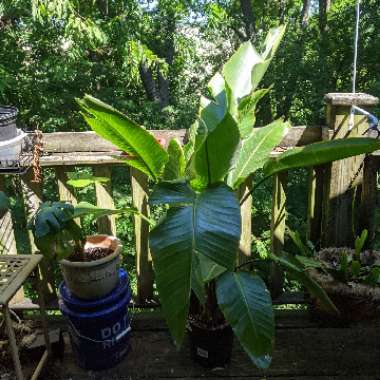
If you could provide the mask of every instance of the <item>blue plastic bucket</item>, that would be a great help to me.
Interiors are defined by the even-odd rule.
[[[98,370],[110,368],[119,363],[125,356],[129,350],[130,332],[130,319],[128,311],[128,306],[131,299],[131,291],[127,274],[124,270],[120,269],[120,279],[119,284],[112,293],[98,300],[84,301],[73,296],[63,283],[60,287],[60,307],[61,311],[68,319],[72,347],[78,363],[80,367],[89,370]]]

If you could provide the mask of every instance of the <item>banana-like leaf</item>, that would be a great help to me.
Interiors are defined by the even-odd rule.
[[[163,177],[163,180],[176,180],[184,178],[186,165],[184,152],[182,147],[176,139],[172,139],[169,143],[167,152],[168,154],[168,161],[165,166]]]
[[[192,263],[195,248],[193,242],[193,211],[192,207],[179,207],[169,209],[166,218],[150,233],[150,245],[154,266],[156,283],[160,299],[169,329],[177,346],[181,345],[184,337],[189,308],[189,303],[191,287]]]
[[[242,141],[241,148],[235,155],[233,167],[228,176],[228,185],[236,189],[250,174],[263,167],[274,147],[278,145],[288,130],[289,125],[280,119],[265,127],[258,128],[254,128],[249,135],[249,136]]]
[[[263,89],[255,91],[246,97],[242,99],[238,107],[239,108],[238,117],[238,124],[240,132],[242,138],[246,138],[251,132],[255,124],[256,120],[256,108],[258,103],[271,89]]]
[[[231,94],[229,101],[229,108],[233,115],[235,115],[236,109],[241,99],[248,95],[257,88],[269,65],[283,37],[285,30],[285,26],[281,26],[270,30],[265,41],[265,51],[261,54],[256,51],[250,42],[244,42],[223,67],[222,73],[227,85],[230,90]]]
[[[83,111],[83,116],[92,129],[102,137],[116,145],[123,151],[134,157],[127,162],[128,164],[142,171],[154,180],[158,179],[168,159],[167,153],[150,133],[123,114],[107,104],[87,94],[84,98],[77,101]]]
[[[211,184],[214,184],[223,181],[230,168],[232,159],[239,144],[240,140],[240,135],[237,123],[228,112],[225,117],[204,140],[200,148],[196,148],[192,160],[192,164],[196,177],[192,184],[195,188],[203,188]]]
[[[254,361],[256,365],[266,368],[269,364],[271,360],[264,360],[272,354],[274,339],[274,316],[270,294],[263,281],[259,276],[250,274],[246,272],[227,272],[216,279],[216,290],[218,303],[224,315],[244,349]]]
[[[309,276],[305,268],[302,263],[295,258],[285,254],[280,257],[275,255],[271,253],[270,256],[271,259],[286,270],[297,280],[303,284],[314,297],[318,298],[323,306],[326,310],[334,313],[339,314],[338,310],[321,286]]]
[[[187,182],[179,181],[177,182],[161,182],[157,184],[154,188],[152,193],[149,198],[149,204],[153,205],[162,204],[168,204],[173,206],[188,205],[192,204],[195,200],[196,194],[192,189]]]
[[[352,137],[354,138],[340,139],[323,142],[315,143],[302,147],[296,147],[281,154],[275,158],[269,160],[264,166],[264,174],[266,178],[281,171],[297,168],[321,165],[333,161],[347,158],[353,156],[372,152],[376,150],[380,149],[380,141],[372,138]]]
[[[226,271],[226,268],[216,263],[207,257],[203,255],[199,255],[199,269],[203,283],[206,283],[211,281],[219,276]]]
[[[187,206],[175,207],[168,210],[166,218],[150,233],[150,246],[155,270],[157,287],[168,325],[175,341],[180,344],[183,338],[189,305],[190,288],[197,290],[202,282],[198,272],[192,273],[193,255],[203,255],[225,268],[233,269],[236,257],[241,231],[239,205],[235,193],[223,183],[216,187],[208,189],[197,195],[192,204]],[[197,291],[197,296],[201,297]]]

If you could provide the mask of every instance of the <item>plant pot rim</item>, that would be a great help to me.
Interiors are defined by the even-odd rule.
[[[101,234],[97,234],[93,235],[87,236],[86,241],[87,242],[92,238],[104,238],[104,240],[108,239],[116,242],[116,247],[114,250],[114,252],[105,257],[96,260],[90,261],[72,261],[65,259],[60,260],[59,263],[66,266],[71,267],[77,267],[79,266],[85,268],[93,267],[104,264],[112,260],[117,257],[121,253],[122,247],[120,240],[116,237],[111,235]]]
[[[232,327],[228,324],[228,322],[227,321],[215,327],[208,327],[203,325],[192,318],[189,317],[188,319],[188,323],[200,329],[208,331],[220,331],[226,328]]]
[[[333,294],[348,297],[367,299],[378,302],[380,301],[380,286],[373,286],[366,284],[353,282],[347,283],[336,280],[331,274],[322,273],[316,269],[309,269],[308,272],[311,277],[320,284],[325,291],[329,294]]]

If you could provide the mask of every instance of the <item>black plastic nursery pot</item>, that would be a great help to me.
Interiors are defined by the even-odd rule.
[[[189,320],[188,328],[188,332],[190,340],[190,345],[191,355],[194,361],[206,368],[224,367],[229,363],[231,359],[233,340],[233,333],[232,329],[229,325],[225,324],[216,328],[210,329],[200,327],[199,325]]]

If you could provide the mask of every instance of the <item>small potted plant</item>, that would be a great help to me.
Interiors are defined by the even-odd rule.
[[[380,309],[380,256],[379,252],[372,250],[363,250],[364,245],[368,235],[368,230],[363,230],[360,236],[356,237],[354,249],[343,247],[339,248],[333,247],[325,248],[316,253],[309,252],[308,256],[305,256],[306,249],[303,250],[303,255],[298,256],[298,260],[307,268],[311,278],[318,282],[328,295],[340,312],[339,316],[330,314],[320,306],[318,300],[314,300],[314,310],[320,318],[328,322],[349,323],[362,321],[365,322],[379,318],[378,313]]]
[[[165,317],[175,343],[181,345],[187,328],[190,332],[194,357],[207,366],[224,365],[230,358],[233,332],[253,362],[260,368],[266,368],[270,363],[274,340],[274,319],[270,294],[256,270],[248,272],[235,267],[241,233],[241,216],[237,189],[255,170],[264,169],[264,180],[283,170],[317,165],[378,149],[380,142],[373,139],[361,138],[328,141],[290,150],[271,159],[270,154],[287,132],[289,125],[280,119],[264,127],[254,128],[257,103],[269,90],[257,88],[284,34],[284,27],[278,27],[269,32],[262,53],[258,53],[250,42],[243,43],[223,67],[221,73],[216,73],[208,84],[209,98],[201,97],[198,119],[188,132],[189,141],[184,148],[175,140],[171,140],[166,151],[155,139],[153,135],[114,108],[88,95],[78,101],[85,119],[94,131],[130,155],[126,163],[146,174],[155,186],[149,198],[150,204],[166,205],[167,213],[150,233],[150,246],[154,267],[156,284]],[[336,310],[322,289],[301,266],[294,265],[291,259],[271,254],[271,258],[286,268],[305,284],[312,293],[320,298],[326,308]],[[218,343],[223,349],[215,348]]]
[[[58,260],[66,285],[75,296],[82,299],[94,299],[103,297],[114,289],[118,282],[120,255],[122,247],[120,242],[116,237],[104,235],[85,236],[81,227],[76,223],[75,219],[87,215],[97,218],[108,215],[124,212],[136,212],[132,209],[114,210],[98,208],[86,202],[82,202],[75,206],[66,202],[44,202],[38,209],[31,222],[31,227],[37,248],[48,258]]]

